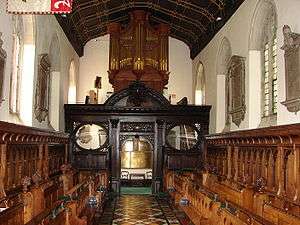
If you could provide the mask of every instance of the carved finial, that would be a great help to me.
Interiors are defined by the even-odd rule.
[[[256,188],[259,193],[263,193],[265,189],[266,183],[266,179],[262,177],[261,177],[257,179],[255,185]]]
[[[61,170],[63,174],[67,174],[66,173],[68,169],[68,166],[66,164],[62,164],[64,165],[61,165],[60,170]]]
[[[28,186],[32,185],[31,184],[31,178],[27,176],[23,178],[22,177],[21,183],[23,187],[23,191],[24,193],[28,191]]]
[[[32,180],[36,187],[37,185],[38,187],[39,183],[43,180],[42,179],[41,175],[37,172],[32,176]]]

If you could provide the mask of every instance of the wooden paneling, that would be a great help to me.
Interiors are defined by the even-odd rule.
[[[66,154],[67,146],[69,142],[67,134],[43,130],[4,122],[0,122],[0,159],[1,163],[0,170],[0,201],[1,207],[7,207],[7,209],[0,213],[0,224],[19,225],[26,223],[47,210],[50,211],[57,200],[58,196],[62,194],[61,189],[61,184],[58,179],[57,175],[61,174],[60,168],[66,161]],[[51,177],[49,180],[49,173]]]

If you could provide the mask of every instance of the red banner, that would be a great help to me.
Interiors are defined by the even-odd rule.
[[[51,12],[54,13],[70,13],[72,10],[72,4],[73,0],[51,0]]]
[[[71,13],[72,9],[72,4],[74,0],[7,0],[7,12],[9,13],[22,14],[54,14],[59,13],[57,14]]]

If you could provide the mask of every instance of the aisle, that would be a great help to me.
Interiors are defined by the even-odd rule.
[[[183,212],[181,212],[171,209],[168,203],[165,198],[161,198],[150,195],[121,195],[121,196],[109,202],[102,216],[94,225],[193,225]]]
[[[113,225],[149,225],[180,225],[179,221],[176,218],[172,213],[169,207],[162,207],[157,201],[154,196],[148,195],[122,195],[118,200],[116,204],[115,212],[114,214]]]

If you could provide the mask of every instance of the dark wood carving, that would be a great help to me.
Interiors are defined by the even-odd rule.
[[[3,46],[3,41],[1,37],[2,35],[1,31],[0,34],[0,107],[3,100],[4,100],[3,97],[3,90],[5,73],[5,68],[7,55],[5,51],[2,46]]]
[[[287,107],[288,111],[297,113],[300,109],[300,75],[299,77],[300,71],[300,34],[293,33],[288,25],[285,25],[283,28],[284,44],[281,49],[285,51],[285,69],[286,91],[286,100],[281,103]]]
[[[49,97],[50,88],[49,90],[50,80],[50,67],[51,67],[48,54],[42,54],[40,56],[38,70],[37,84],[35,94],[35,103],[34,108],[35,118],[40,122],[45,121],[45,120],[49,113]]]
[[[130,23],[127,28],[122,29],[120,23],[110,23],[108,27],[108,31],[110,35],[109,75],[109,80],[116,92],[128,87],[132,82],[138,80],[144,82],[147,86],[152,88],[157,91],[162,93],[164,86],[168,84],[169,74],[168,69],[169,65],[168,58],[168,46],[169,26],[164,24],[157,25],[157,28],[153,27],[149,24],[149,14],[141,10],[134,10],[130,15]]]
[[[237,56],[235,55],[231,57],[231,59],[229,65],[227,82],[227,86],[226,88],[228,89],[227,94],[228,94],[227,98],[229,99],[228,103],[229,105],[227,106],[232,119],[232,122],[239,126],[243,120],[244,120],[246,111],[245,98],[245,58],[243,57]]]
[[[120,126],[120,132],[140,132],[145,133],[150,132],[154,132],[155,124],[150,122],[144,122],[146,123],[138,122],[122,122]]]
[[[121,165],[120,154],[120,150],[124,142],[130,138],[137,136],[148,140],[153,147],[153,187],[158,187],[162,179],[162,174],[163,166],[170,165],[180,160],[184,163],[180,165],[176,165],[176,168],[190,167],[190,162],[197,163],[199,168],[203,165],[201,161],[202,155],[202,144],[201,137],[208,132],[210,106],[178,105],[171,105],[163,95],[139,82],[135,82],[127,88],[114,94],[102,105],[65,105],[66,131],[70,133],[74,133],[74,129],[82,123],[109,123],[108,133],[110,138],[108,145],[110,148],[107,155],[102,154],[101,159],[96,155],[88,155],[92,152],[83,151],[79,152],[74,151],[75,147],[73,144],[73,151],[70,151],[73,165],[76,167],[89,169],[96,168],[90,165],[94,159],[101,164],[100,169],[106,168],[110,170],[112,178],[112,187],[115,191],[119,191]],[[166,138],[167,128],[166,124],[176,125],[177,123],[197,125],[201,130],[198,134],[200,140],[192,151],[174,151],[174,149],[167,149]],[[168,162],[164,161],[168,156]],[[103,162],[111,162],[107,165]],[[157,188],[153,191],[160,191]],[[127,103],[130,99],[130,104]]]
[[[148,87],[143,83],[138,81],[134,81],[136,82],[131,83],[128,88],[124,89],[121,91],[114,94],[108,99],[107,100],[104,105],[108,106],[127,107],[139,107],[143,108],[147,107],[151,108],[163,106],[165,107],[169,105],[170,105],[169,101],[162,95],[156,91]]]

